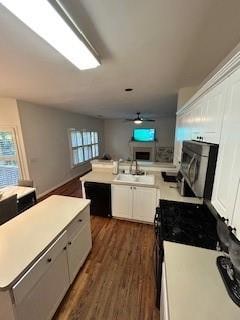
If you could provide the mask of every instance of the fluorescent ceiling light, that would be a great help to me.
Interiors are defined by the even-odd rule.
[[[41,37],[79,69],[81,70],[94,68],[100,65],[100,64],[97,58],[84,42],[88,42],[80,40],[81,34],[78,37],[72,29],[65,21],[62,17],[47,0],[0,0],[0,3],[4,6]],[[61,9],[67,18],[73,22],[66,12],[61,6],[57,0],[55,3]],[[75,28],[76,31],[76,25],[72,24]]]
[[[143,121],[139,119],[137,119],[133,121],[135,122],[133,123],[137,124],[141,124]]]

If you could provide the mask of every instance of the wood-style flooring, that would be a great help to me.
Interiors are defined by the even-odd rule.
[[[159,320],[159,311],[155,307],[155,294],[154,271],[153,254],[154,236],[153,227],[148,225],[93,216],[91,220],[93,242],[93,246],[92,250],[83,266],[54,316],[54,320]],[[73,181],[54,191],[54,194],[61,194],[81,197],[81,185],[76,178]]]

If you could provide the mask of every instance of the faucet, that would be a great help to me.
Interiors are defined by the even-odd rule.
[[[129,170],[130,174],[133,174],[133,164],[135,161],[135,174],[137,175],[141,173],[141,170],[139,170],[137,159],[133,160],[131,160],[130,166]]]

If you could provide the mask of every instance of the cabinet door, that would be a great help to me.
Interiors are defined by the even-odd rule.
[[[174,163],[177,167],[180,164],[181,160],[182,146],[182,142],[184,139],[184,119],[183,115],[179,115],[178,117],[177,115],[176,126],[175,139],[174,156]]]
[[[86,222],[82,228],[69,239],[67,253],[68,251],[68,258],[69,272],[70,282],[72,283],[80,268],[83,264],[86,258],[92,247],[92,240],[91,236],[90,223]]]
[[[156,208],[156,189],[154,188],[140,187],[133,187],[133,219],[152,223],[154,221],[154,217]]]
[[[127,218],[132,218],[132,188],[131,186],[113,185],[112,186],[111,192],[112,194],[112,214],[114,217]]]
[[[192,111],[191,116],[192,114],[192,140],[199,140],[198,138],[201,136],[202,132],[202,123],[203,119],[202,116],[202,112],[204,105],[205,101],[205,97],[201,97],[192,107]]]
[[[203,141],[208,142],[214,143],[218,144],[220,140],[220,136],[222,127],[223,116],[224,110],[225,100],[227,85],[227,80],[224,81],[211,90],[206,96],[206,102],[202,111],[203,127]]]
[[[66,250],[62,250],[58,256],[52,263],[52,264],[47,271],[21,302],[20,304],[16,304],[16,309],[17,319],[20,320],[32,319],[37,320],[47,320],[51,319],[61,301],[65,294],[69,286],[69,279],[67,258],[67,254]]]
[[[239,163],[240,155],[240,121],[239,123],[240,115],[240,69],[229,77],[228,86],[226,96],[226,105],[224,114],[223,125],[219,147],[219,151],[216,171],[213,191],[212,202],[213,205],[220,215],[226,218],[231,222],[237,193],[240,175],[240,167]]]
[[[233,214],[232,221],[230,222],[232,227],[236,229],[236,235],[239,241],[240,239],[240,179],[239,182],[237,196],[235,204],[234,212]]]

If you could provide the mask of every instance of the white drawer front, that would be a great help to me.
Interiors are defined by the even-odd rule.
[[[14,286],[12,290],[13,290],[13,294],[16,304],[19,304],[27,294],[35,285],[40,279],[46,271],[50,268],[51,264],[55,261],[57,257],[66,246],[67,244],[67,232],[65,231],[39,259],[35,263],[23,276]]]
[[[85,223],[90,221],[90,212],[89,205],[87,208],[77,215],[77,216],[71,223],[68,227],[67,230],[67,234],[68,238],[72,238],[85,224]]]
[[[49,265],[51,265],[48,269],[32,289],[28,293],[20,303],[16,305],[16,310],[17,320],[50,320],[55,312],[57,308],[64,296],[66,292],[69,287],[69,278],[67,258],[67,251],[62,250],[54,261]]]

